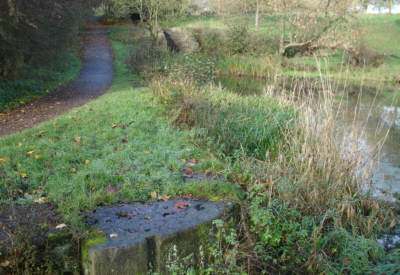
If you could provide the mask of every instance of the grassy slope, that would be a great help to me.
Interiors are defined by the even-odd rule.
[[[25,132],[0,139],[0,195],[3,202],[12,199],[29,202],[37,198],[44,197],[59,204],[61,212],[71,221],[78,221],[78,211],[95,207],[99,204],[113,202],[120,200],[148,200],[150,192],[174,196],[190,192],[199,197],[222,198],[225,193],[233,193],[229,184],[192,183],[183,183],[182,170],[185,165],[183,159],[207,159],[193,169],[215,169],[218,162],[212,160],[210,153],[198,149],[191,139],[192,132],[175,130],[163,117],[162,109],[153,103],[152,93],[148,90],[132,90],[132,81],[138,81],[138,77],[134,76],[125,68],[124,61],[128,52],[128,47],[120,42],[112,41],[115,54],[115,80],[109,92],[100,98],[80,108],[75,109],[60,117]]]

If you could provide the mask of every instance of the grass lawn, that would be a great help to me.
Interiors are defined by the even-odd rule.
[[[21,203],[28,203],[41,198],[58,204],[60,211],[69,222],[80,224],[79,212],[92,209],[99,205],[121,201],[145,201],[151,199],[149,195],[153,192],[162,195],[177,196],[190,193],[198,197],[205,197],[213,199],[232,198],[234,194],[232,185],[218,182],[185,183],[181,172],[189,159],[195,159],[198,164],[192,169],[206,171],[218,171],[222,165],[213,158],[212,154],[199,148],[193,140],[194,132],[176,130],[165,118],[162,108],[155,104],[151,90],[133,90],[133,84],[141,80],[126,68],[124,62],[129,50],[126,44],[113,40],[113,47],[115,55],[115,79],[110,91],[98,99],[82,107],[75,109],[60,117],[24,132],[0,139],[0,198],[3,203],[14,201]]]

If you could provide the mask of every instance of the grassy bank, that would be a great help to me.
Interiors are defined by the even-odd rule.
[[[0,80],[0,112],[6,109],[13,109],[19,106],[27,103],[44,96],[58,87],[74,79],[78,74],[82,66],[81,60],[75,54],[63,54],[54,59],[45,61],[44,64],[39,65],[26,65],[15,79],[9,80]]]
[[[337,136],[332,96],[317,104],[313,99],[313,93],[304,88],[303,93],[311,96],[300,99],[289,91],[285,93],[241,96],[225,89],[206,84],[215,72],[215,63],[203,55],[191,55],[173,54],[159,55],[155,63],[153,54],[142,56],[142,47],[133,46],[128,64],[142,69],[159,104],[164,106],[165,112],[180,129],[194,129],[198,140],[206,147],[210,147],[226,160],[224,170],[230,182],[240,185],[243,192],[240,197],[241,221],[236,226],[215,224],[220,233],[216,244],[211,247],[211,265],[203,272],[213,274],[257,274],[261,273],[366,274],[373,272],[395,274],[400,271],[396,266],[399,262],[399,249],[388,253],[375,241],[379,234],[396,232],[396,208],[392,205],[377,200],[364,189],[370,175],[356,173],[363,161],[356,148],[349,150],[348,145],[351,141],[347,135]],[[120,40],[125,35],[132,37],[128,30],[121,29]],[[278,82],[275,90],[288,90]],[[139,36],[133,44],[140,44]],[[218,69],[220,74],[229,73]]]

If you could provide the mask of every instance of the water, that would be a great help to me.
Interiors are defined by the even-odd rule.
[[[400,109],[385,105],[380,101],[379,97],[371,104],[371,98],[368,96],[358,98],[359,93],[357,89],[353,96],[343,96],[342,103],[338,109],[337,122],[340,131],[344,133],[355,132],[361,133],[360,137],[357,142],[359,151],[368,159],[374,161],[373,175],[372,179],[377,188],[379,194],[386,196],[391,193],[396,193],[400,194]],[[245,78],[220,77],[216,79],[216,84],[232,91],[244,95],[251,95],[263,93],[264,89],[270,85],[267,81]],[[289,80],[285,86],[291,85]]]

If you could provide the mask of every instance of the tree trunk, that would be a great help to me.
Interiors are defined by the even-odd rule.
[[[284,47],[285,39],[285,15],[283,14],[281,14],[281,33],[279,49],[279,55],[283,56],[283,55],[285,51],[285,45]]]
[[[255,23],[255,30],[258,31],[259,29],[259,12],[260,6],[259,8],[260,3],[258,2],[261,0],[257,0],[256,3],[256,8]]]

